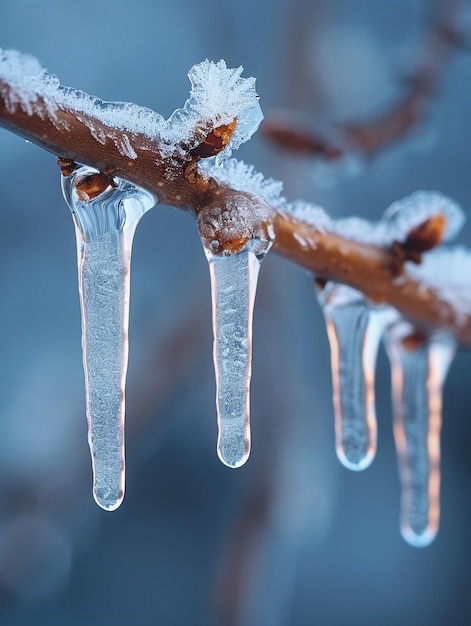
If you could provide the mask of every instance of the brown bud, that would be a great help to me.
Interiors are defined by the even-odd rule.
[[[108,176],[102,173],[97,173],[86,176],[77,182],[76,189],[77,194],[82,202],[87,202],[95,198],[100,195],[109,188],[113,186],[112,179]]]
[[[405,261],[410,261],[416,264],[420,264],[422,260],[421,254],[435,247],[441,243],[446,226],[446,217],[441,214],[436,214],[410,231],[405,241],[403,242],[394,241],[391,246],[391,270],[394,276],[400,275]]]
[[[58,156],[57,162],[62,174],[64,177],[68,176],[74,172],[78,167],[76,163],[72,160],[59,157]]]
[[[198,226],[200,235],[208,248],[215,254],[233,254],[240,251],[246,244],[251,235],[250,226],[247,222],[244,215],[239,215],[236,207],[231,207],[231,209],[223,209],[216,205],[202,211],[198,214]]]
[[[406,251],[415,251],[420,253],[425,252],[439,245],[442,241],[446,226],[446,217],[442,214],[436,214],[431,217],[421,224],[413,229],[408,235],[404,244],[403,244]]]
[[[267,246],[273,236],[272,229],[273,210],[260,198],[256,199],[244,193],[233,193],[226,196],[216,196],[211,203],[199,210],[197,218],[198,229],[205,248],[218,255],[231,255],[241,251],[248,242],[252,241],[254,252],[258,242],[260,246],[260,252]]]
[[[237,121],[235,117],[230,124],[220,126],[212,130],[206,137],[202,143],[190,151],[191,155],[198,158],[208,158],[216,155],[226,147],[235,129]]]

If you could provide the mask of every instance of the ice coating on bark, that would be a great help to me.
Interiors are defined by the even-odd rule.
[[[80,301],[82,317],[82,344],[86,391],[86,409],[89,428],[89,438],[94,478],[93,492],[96,502],[106,510],[114,510],[120,505],[124,496],[125,480],[124,423],[125,409],[125,384],[128,356],[128,327],[130,284],[130,266],[132,242],[136,226],[141,216],[155,204],[150,194],[122,180],[117,180],[94,199],[83,200],[77,192],[77,183],[97,173],[91,168],[83,167],[62,180],[63,194],[72,212],[76,229]]]
[[[366,301],[360,292],[345,286],[328,283],[322,290],[318,291],[318,297],[324,313],[331,351],[331,360],[337,456],[344,466],[353,470],[363,470],[371,464],[376,452],[377,429],[375,409],[375,369],[378,348],[387,314],[384,310],[373,309]]]
[[[250,453],[250,390],[252,347],[252,317],[259,271],[261,262],[252,250],[247,249],[230,256],[218,256],[206,251],[210,269],[214,342],[213,352],[216,378],[216,397],[218,421],[218,436],[217,453],[222,462],[231,467],[239,467],[245,463]]]
[[[406,322],[392,327],[385,336],[387,352],[391,363],[392,377],[392,394],[394,418],[394,431],[402,490],[400,527],[403,538],[412,546],[423,547],[430,544],[438,532],[440,512],[440,442],[442,391],[447,372],[455,352],[455,345],[449,337],[437,334],[417,344],[414,340],[414,329]]]
[[[103,145],[109,137],[121,153],[131,159],[138,158],[133,146],[135,135],[143,135],[150,139],[159,141],[158,148],[163,158],[184,154],[186,149],[196,146],[208,132],[217,127],[237,120],[236,126],[226,147],[218,156],[218,160],[228,157],[232,151],[248,140],[257,129],[263,118],[255,88],[255,78],[241,78],[243,68],[228,69],[223,59],[216,63],[207,60],[192,67],[188,75],[192,86],[189,98],[183,107],[176,110],[168,120],[149,108],[126,102],[107,102],[79,90],[63,86],[55,75],[51,74],[32,56],[13,50],[0,49],[0,94],[4,96],[6,108],[13,114],[19,106],[29,115],[49,116],[57,126],[67,126],[67,122],[56,114],[60,109],[69,111],[86,124],[92,134]],[[114,130],[124,131],[117,134]]]

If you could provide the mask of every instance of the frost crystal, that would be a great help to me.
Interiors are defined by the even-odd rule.
[[[70,110],[79,120],[83,114],[113,129],[126,131],[129,135],[142,134],[152,139],[163,138],[167,129],[167,123],[163,117],[151,110],[131,103],[115,102],[107,102],[78,90],[61,85],[58,78],[45,70],[36,59],[15,50],[0,50],[0,80],[9,84],[10,90],[3,90],[7,96],[7,108],[13,113],[19,105],[28,115],[37,114],[41,116],[49,115],[56,125],[67,124],[56,115],[58,109]],[[107,137],[116,142],[112,129],[107,135],[102,128],[97,128],[93,121],[87,120],[89,131],[103,144]],[[137,158],[130,142],[132,138],[128,137],[117,145],[118,149],[129,158]]]
[[[433,216],[439,214],[445,215],[446,221],[446,227],[444,239],[448,240],[456,236],[463,224],[465,218],[462,210],[455,202],[439,193],[435,192],[419,191],[401,200],[393,203],[385,213],[383,219],[377,222],[373,222],[357,217],[351,217],[332,221],[320,207],[299,201],[286,206],[286,211],[301,220],[320,229],[334,232],[343,237],[361,243],[382,246],[389,246],[395,241],[404,242],[410,232]]]
[[[7,109],[13,113],[19,105],[27,114],[49,115],[57,125],[65,124],[56,114],[59,109],[70,110],[80,119],[81,114],[111,128],[106,132],[88,119],[86,122],[90,131],[102,144],[107,137],[114,141],[121,153],[133,159],[137,157],[132,144],[133,135],[144,135],[150,139],[159,141],[159,148],[164,156],[177,155],[182,150],[181,145],[196,146],[206,133],[221,125],[228,124],[237,119],[236,127],[228,144],[218,157],[226,157],[242,143],[248,140],[256,130],[263,118],[255,89],[255,78],[241,78],[242,68],[228,69],[224,61],[214,63],[207,60],[193,67],[188,74],[192,85],[189,98],[182,109],[176,110],[168,121],[150,109],[126,102],[106,102],[78,90],[62,86],[57,77],[47,72],[34,57],[12,50],[0,50],[0,93],[5,92]],[[113,129],[124,131],[128,134],[122,141],[116,139]],[[8,84],[9,90],[2,90],[1,81]]]
[[[438,532],[440,509],[439,495],[440,485],[440,443],[442,388],[455,351],[455,344],[448,336],[436,335],[416,344],[414,340],[414,329],[407,323],[401,322],[391,327],[385,336],[387,352],[391,363],[392,377],[392,392],[394,419],[394,431],[402,489],[401,510],[401,533],[405,540],[413,546],[422,547],[430,544]]]
[[[394,230],[390,225],[383,221],[375,222],[371,222],[362,218],[353,216],[348,218],[340,219],[333,222],[332,228],[334,232],[343,237],[361,243],[382,246],[386,246],[391,244],[396,239]]]
[[[434,215],[441,214],[446,218],[446,228],[444,236],[444,240],[449,240],[454,238],[461,229],[465,220],[465,216],[462,210],[454,201],[438,192],[418,191],[403,199],[395,202],[385,212],[383,219],[388,221],[392,227],[395,233],[395,237],[397,241],[404,241],[410,231],[425,222]]]
[[[218,161],[230,155],[232,150],[237,148],[251,137],[258,127],[263,118],[255,88],[255,78],[241,78],[242,68],[228,69],[223,59],[216,64],[207,60],[197,65],[193,66],[188,75],[192,85],[190,96],[182,109],[177,109],[168,120],[169,128],[169,140],[175,144],[182,142],[187,143],[192,147],[198,144],[207,132],[219,126],[229,124],[236,118],[236,127],[226,147],[218,156]],[[194,136],[197,128],[202,133],[202,137]]]
[[[89,427],[89,438],[94,476],[94,496],[98,504],[106,510],[114,510],[119,506],[124,496],[125,469],[124,454],[124,403],[128,350],[128,329],[131,249],[135,229],[141,216],[155,204],[150,194],[122,180],[117,180],[95,198],[91,199],[77,191],[79,185],[98,173],[91,168],[83,167],[62,180],[64,196],[72,212],[76,228],[79,286],[82,317],[82,338],[83,358],[86,382],[86,408]]]
[[[203,159],[198,164],[198,171],[206,178],[213,178],[218,182],[229,186],[236,191],[246,192],[255,196],[260,197],[273,206],[283,201],[281,194],[283,187],[282,183],[273,179],[265,179],[263,175],[255,170],[252,165],[248,165],[241,161],[234,159],[229,159],[220,164],[215,164],[213,159]]]
[[[62,86],[57,77],[49,73],[31,56],[12,50],[0,50],[0,80],[5,81],[11,88],[8,104],[9,109],[12,113],[20,105],[30,116],[34,113],[44,115],[44,108],[57,124],[61,123],[56,113],[59,108],[73,111],[79,119],[81,114],[91,117],[112,128],[126,131],[131,134],[143,134],[152,139],[165,135],[167,123],[163,117],[150,109],[126,102],[107,102],[78,90]],[[97,132],[91,123],[89,127],[92,133]]]
[[[37,59],[29,55],[23,54],[15,50],[4,50],[0,48],[0,80],[9,84],[10,88],[6,100],[6,106],[9,112],[13,113],[18,105],[22,106],[30,116],[33,112],[32,103],[36,101],[38,97],[38,89],[46,76],[46,72]]]
[[[362,243],[384,246],[390,245],[395,241],[403,242],[412,230],[425,222],[434,215],[441,214],[446,217],[446,227],[444,239],[451,239],[458,233],[464,221],[464,215],[460,207],[450,199],[436,192],[419,191],[392,204],[385,213],[382,220],[378,222],[370,222],[360,218],[354,217],[338,220],[332,224],[336,233]]]
[[[280,208],[288,215],[291,215],[297,219],[304,222],[309,225],[313,226],[317,229],[323,232],[333,228],[333,222],[325,211],[317,205],[299,200],[291,202]]]
[[[439,298],[450,303],[458,315],[458,322],[465,322],[467,316],[471,314],[470,278],[471,274],[471,252],[462,246],[444,247],[433,250],[424,255],[422,263],[418,265],[407,263],[407,273],[422,284],[424,289],[430,288],[437,292]]]

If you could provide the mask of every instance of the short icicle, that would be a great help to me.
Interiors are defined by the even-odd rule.
[[[377,430],[375,407],[375,370],[378,347],[388,311],[372,308],[365,300],[362,294],[351,288],[343,285],[328,283],[317,291],[318,298],[324,313],[331,351],[331,360],[334,410],[335,414],[336,451],[339,459],[346,468],[357,471],[365,469],[371,464],[376,452]]]
[[[427,338],[418,334],[409,323],[400,322],[390,327],[385,336],[386,347],[392,369],[392,395],[394,419],[394,431],[402,490],[400,527],[403,538],[413,547],[423,547],[430,544],[438,533],[440,510],[440,442],[442,390],[448,369],[455,352],[455,344],[450,337],[440,334],[433,335]]]
[[[128,329],[131,249],[134,234],[139,218],[156,203],[150,194],[123,180],[111,179],[88,167],[81,167],[62,179],[63,195],[72,212],[76,232],[80,299],[82,318],[82,345],[86,387],[86,408],[89,430],[88,438],[91,451],[94,480],[93,493],[96,501],[104,510],[113,511],[120,505],[124,497],[125,481],[124,435],[125,389],[128,355]]]

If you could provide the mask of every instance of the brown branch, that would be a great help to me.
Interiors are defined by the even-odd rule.
[[[0,125],[60,157],[94,167],[101,172],[121,177],[146,189],[163,203],[193,212],[198,219],[200,231],[204,231],[204,216],[233,214],[237,205],[250,203],[256,214],[258,209],[269,210],[275,230],[274,252],[301,266],[320,278],[347,284],[361,291],[375,303],[387,303],[398,309],[404,316],[422,328],[439,328],[450,331],[462,345],[471,345],[471,315],[464,319],[452,305],[431,289],[426,288],[404,272],[398,281],[397,253],[392,248],[383,248],[351,241],[332,232],[321,232],[311,225],[266,205],[264,200],[206,179],[198,175],[196,165],[199,157],[187,154],[185,158],[163,157],[158,143],[141,134],[128,134],[137,158],[131,159],[118,149],[122,132],[82,113],[78,118],[75,112],[63,109],[55,111],[53,119],[45,107],[41,109],[41,99],[36,101],[34,113],[28,114],[19,104],[13,113],[7,106],[9,85],[0,81]],[[221,230],[217,234],[222,248],[235,252],[248,238],[247,231],[231,221],[231,228],[225,229],[223,218]],[[106,137],[105,143],[98,142],[97,136]],[[211,144],[214,139],[214,131],[212,135],[205,144]],[[89,126],[95,129],[93,136]]]
[[[371,157],[394,142],[401,139],[425,117],[430,103],[436,93],[440,79],[452,50],[461,45],[461,37],[457,30],[456,17],[461,0],[447,0],[446,4],[438,14],[424,47],[421,63],[412,76],[408,77],[405,93],[383,113],[376,117],[362,123],[355,122],[338,125],[329,138],[323,136],[291,118],[273,115],[264,121],[261,127],[261,134],[281,149],[304,156],[319,156],[329,161],[335,161],[352,150],[367,157]],[[333,134],[337,139],[332,139]]]
[[[383,248],[351,241],[330,232],[321,233],[310,226],[284,215],[278,215],[277,232],[275,247],[276,252],[324,279],[347,284],[364,293],[369,299],[378,304],[386,303],[396,308],[408,319],[421,327],[441,328],[450,332],[463,345],[471,346],[471,317],[467,316],[465,321],[449,302],[445,301],[433,290],[419,283],[404,270],[398,279],[396,259],[394,248]]]

